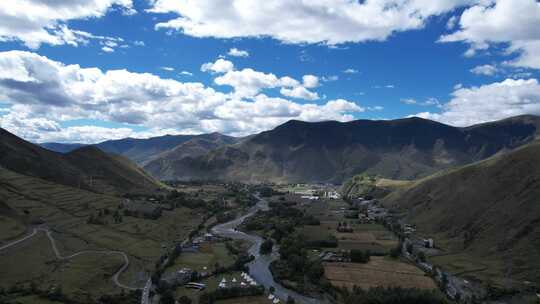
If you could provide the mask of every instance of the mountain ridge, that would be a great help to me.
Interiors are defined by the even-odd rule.
[[[91,190],[95,192],[121,194],[133,191],[152,191],[161,186],[153,177],[147,174],[130,161],[122,157],[106,153],[96,147],[90,146],[85,146],[64,154],[51,151],[26,141],[5,130],[0,127],[0,165],[7,169],[20,174],[39,178],[59,184]]]
[[[222,146],[210,151],[205,155],[185,158],[176,162],[166,169],[168,177],[185,180],[198,179],[217,179],[250,182],[324,182],[339,183],[352,176],[360,173],[377,174],[387,178],[400,179],[413,179],[431,174],[442,169],[474,162],[513,149],[529,142],[538,136],[540,128],[540,116],[520,116],[509,119],[462,128],[447,125],[433,121],[416,117],[393,120],[358,120],[347,122],[328,121],[312,123],[294,120],[289,121],[275,128],[250,137],[235,145]],[[164,169],[156,170],[151,167],[144,167],[153,175],[160,178]]]

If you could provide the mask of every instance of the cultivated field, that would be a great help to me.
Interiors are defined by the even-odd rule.
[[[379,286],[386,287],[421,288],[422,289],[436,289],[437,287],[432,279],[424,275],[424,272],[412,265],[396,260],[380,257],[371,257],[371,261],[366,264],[352,263],[327,263],[324,265],[325,271],[325,275],[331,282],[335,286],[351,288],[357,286],[366,289]]]
[[[172,266],[167,269],[172,270],[176,270],[182,268],[189,268],[199,272],[210,272],[214,270],[216,262],[223,267],[231,266],[235,261],[235,257],[229,253],[224,243],[214,243],[212,244],[202,244],[200,252],[184,252],[177,258]]]
[[[336,231],[339,221],[322,221],[320,226],[305,226],[298,230],[305,235],[307,241],[328,240],[331,234],[338,239],[338,248],[343,249],[369,250],[374,253],[385,253],[396,246],[398,243],[397,239],[381,225],[377,224],[359,224],[352,220],[346,220],[341,221],[347,221],[354,231],[351,233],[341,233]]]

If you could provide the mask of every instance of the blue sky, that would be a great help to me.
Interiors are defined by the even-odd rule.
[[[314,7],[294,1],[269,1],[281,10],[261,4],[257,9],[240,7],[244,1],[112,0],[92,1],[74,8],[68,0],[47,8],[56,12],[53,16],[41,15],[45,5],[38,1],[24,0],[42,20],[30,26],[16,7],[0,9],[16,22],[0,23],[0,65],[6,73],[0,77],[0,126],[32,141],[93,142],[129,136],[144,137],[168,134],[219,132],[240,136],[272,128],[290,119],[311,120],[392,119],[415,115],[455,125],[462,126],[523,114],[540,114],[540,89],[537,79],[540,66],[540,4],[533,0],[468,1],[446,0],[436,4],[426,1],[377,0],[358,3],[351,1],[314,1]],[[345,12],[352,9],[359,15],[369,8],[369,23],[388,23],[380,27],[363,24],[362,17],[350,16]],[[204,64],[219,60],[233,64],[224,70],[202,69]],[[381,1],[396,5],[395,11],[378,10]],[[232,48],[243,52],[244,56],[227,55]],[[316,83],[302,81],[304,75],[313,75]],[[284,84],[286,76],[294,79],[294,83]],[[171,20],[182,20],[181,25],[173,24]],[[125,69],[128,73],[108,73]]]

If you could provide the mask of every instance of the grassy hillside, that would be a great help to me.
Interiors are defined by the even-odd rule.
[[[90,146],[77,149],[65,154],[54,152],[28,142],[0,128],[0,165],[12,171],[26,175],[37,177],[57,183],[104,193],[111,193],[120,194],[133,191],[151,191],[161,186],[154,179],[128,160],[107,154],[96,148]]]
[[[360,174],[348,179],[343,185],[341,189],[341,193],[343,197],[356,198],[370,196],[377,198],[383,197],[394,191],[401,189],[410,185],[415,182],[404,180],[395,180],[377,177],[366,174]]]
[[[391,194],[384,199],[383,203],[388,206],[409,211],[408,221],[417,225],[420,233],[435,238],[436,244],[451,254],[432,260],[458,272],[465,272],[469,275],[484,280],[494,280],[503,285],[508,286],[526,281],[540,283],[540,142],[536,141],[528,145],[506,154],[496,156],[474,164],[440,173],[423,179],[404,189]]]
[[[159,221],[123,216],[121,222],[113,221],[113,215],[122,201],[119,197],[101,194],[53,183],[45,180],[16,173],[0,166],[0,246],[27,235],[31,230],[31,225],[43,223],[50,228],[62,255],[67,255],[84,250],[116,250],[123,251],[129,256],[130,266],[119,278],[122,283],[132,286],[142,286],[154,267],[155,262],[163,252],[162,245],[185,238],[193,228],[199,225],[203,215],[198,212],[184,208],[178,208],[173,211],[164,212]],[[111,277],[124,263],[118,256],[87,254],[68,261],[60,261],[55,258],[49,241],[42,231],[35,236],[19,245],[0,252],[0,288],[9,288],[18,282],[36,282],[39,289],[47,289],[55,285],[62,285],[63,292],[84,302],[87,299],[94,299],[100,295],[121,292],[112,282]],[[88,224],[90,216],[100,217],[101,224]],[[105,215],[104,209],[110,210]],[[95,301],[87,300],[91,304]]]

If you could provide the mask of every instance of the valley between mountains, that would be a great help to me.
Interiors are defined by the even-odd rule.
[[[334,121],[316,122],[290,121],[271,130],[241,138],[216,133],[196,135],[170,135],[145,139],[126,138],[94,144],[30,143],[2,129],[0,133],[0,302],[5,303],[210,303],[358,303],[359,299],[417,299],[418,303],[533,303],[540,286],[540,117],[527,115],[461,128],[423,119]]]

